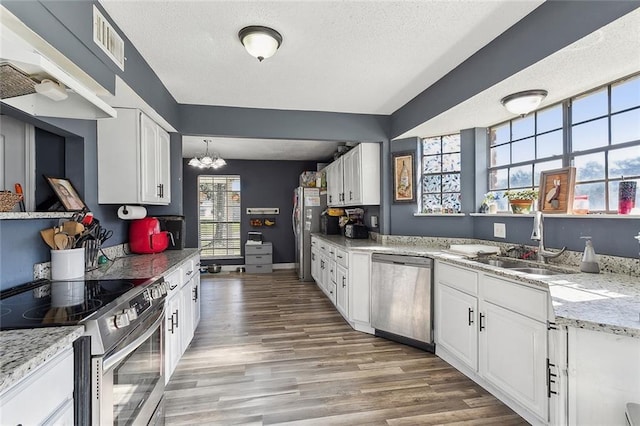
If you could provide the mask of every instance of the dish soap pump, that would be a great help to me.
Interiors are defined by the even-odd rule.
[[[585,248],[580,266],[580,271],[588,273],[598,273],[600,272],[596,254],[593,247],[590,236],[585,236],[581,237],[581,238],[586,240],[585,244]]]

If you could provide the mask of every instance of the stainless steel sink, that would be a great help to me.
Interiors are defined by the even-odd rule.
[[[542,268],[526,267],[524,268],[511,268],[511,270],[516,271],[517,271],[529,274],[542,275],[553,275],[564,274],[567,272],[561,272],[553,270]]]
[[[477,262],[489,265],[508,269],[519,268],[526,268],[532,265],[528,263],[515,260],[505,260],[489,258],[481,258],[473,260]]]

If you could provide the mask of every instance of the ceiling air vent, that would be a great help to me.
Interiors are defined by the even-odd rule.
[[[116,64],[123,72],[125,59],[124,52],[124,44],[123,40],[94,4],[93,9],[93,37],[94,41]]]

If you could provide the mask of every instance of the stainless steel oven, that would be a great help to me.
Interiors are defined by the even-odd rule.
[[[105,321],[96,323],[96,327],[90,327],[90,331],[101,336],[114,336],[113,343],[104,348],[104,352],[96,350],[92,357],[92,425],[132,425],[163,424],[164,417],[162,399],[164,391],[164,329],[165,310],[164,295],[159,289],[153,293],[150,289],[129,300],[126,306],[119,305],[111,312],[104,315]]]
[[[103,356],[95,356],[92,360],[92,373],[93,425],[132,425],[163,424],[163,413],[162,398],[164,390],[164,306],[136,327],[129,336],[108,353]]]

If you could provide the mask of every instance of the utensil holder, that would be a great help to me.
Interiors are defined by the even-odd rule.
[[[83,242],[83,247],[85,251],[85,270],[90,270],[96,268],[98,265],[99,252],[101,247],[100,241],[96,240],[88,240]]]
[[[77,248],[75,249],[55,250],[51,250],[51,278],[54,280],[66,280],[84,277],[85,269],[85,248]]]

